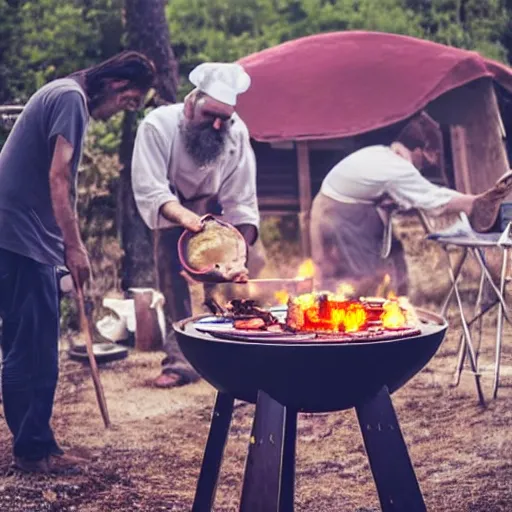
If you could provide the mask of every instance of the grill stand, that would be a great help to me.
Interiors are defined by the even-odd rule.
[[[295,451],[296,441],[297,411],[284,407],[261,390],[258,394],[241,497],[240,512],[294,512]],[[356,408],[357,415],[372,472],[379,496],[382,512],[426,512],[426,508],[400,428],[387,387],[383,387],[374,397]],[[234,399],[225,393],[218,392],[193,505],[192,512],[210,512],[213,504],[225,444],[227,440],[233,409]]]

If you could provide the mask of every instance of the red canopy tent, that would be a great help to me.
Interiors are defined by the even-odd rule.
[[[239,61],[251,76],[252,82],[250,89],[239,98],[238,111],[249,126],[252,137],[260,141],[322,139],[349,136],[366,132],[392,124],[409,117],[446,92],[483,77],[489,77],[496,80],[512,93],[512,69],[482,57],[478,53],[459,49],[411,37],[392,34],[357,31],[347,31],[313,35],[282,44],[245,57]]]
[[[350,151],[350,141],[379,143],[378,139],[424,108],[438,123],[447,149],[445,161],[450,174],[443,174],[439,181],[463,191],[478,192],[486,188],[509,168],[504,141],[504,127],[512,115],[512,69],[472,52],[406,36],[365,31],[347,31],[314,35],[288,42],[245,57],[239,61],[251,76],[252,82],[248,91],[239,97],[237,111],[246,122],[253,138],[258,167],[258,193],[262,212],[300,212],[303,235],[307,230],[309,211],[312,199],[324,176],[336,162]],[[384,136],[381,143],[388,143]]]

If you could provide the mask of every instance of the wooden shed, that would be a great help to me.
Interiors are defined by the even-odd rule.
[[[310,205],[327,173],[342,157],[363,146],[378,143],[389,144],[412,116],[424,109],[439,125],[444,151],[444,166],[438,173],[425,176],[430,180],[466,192],[480,192],[491,186],[498,177],[508,170],[512,146],[505,134],[512,129],[512,69],[475,53],[406,36],[362,31],[344,31],[304,37],[245,57],[240,62],[251,76],[251,88],[239,98],[238,111],[249,127],[258,163],[258,193],[262,214],[299,214],[304,253],[309,254],[308,233]]]

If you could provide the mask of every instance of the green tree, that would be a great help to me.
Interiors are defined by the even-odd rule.
[[[136,128],[136,113],[128,112],[124,114],[122,142],[119,155],[122,167],[119,183],[118,217],[124,255],[122,263],[123,286],[126,290],[131,287],[155,286],[155,275],[152,233],[144,223],[137,210],[131,184],[131,164]],[[171,103],[176,101],[177,79],[177,65],[170,43],[170,35],[164,12],[164,0],[125,0],[127,41],[129,48],[142,52],[152,59],[156,66],[158,78],[156,88],[158,100],[162,103]]]
[[[423,37],[447,45],[478,51],[487,57],[506,61],[506,49],[501,41],[510,18],[505,1],[498,0],[406,0],[405,5],[419,15],[419,25],[423,33]]]
[[[363,29],[422,36],[422,31],[418,28],[419,18],[413,9],[405,8],[402,0],[170,0],[166,12],[173,37],[173,47],[180,64],[182,79],[181,94],[189,90],[185,78],[193,67],[203,61],[234,61],[246,55],[298,37],[329,31]]]
[[[232,61],[246,55],[292,39],[317,33],[344,30],[368,30],[402,34],[428,39],[445,44],[478,51],[491,58],[506,60],[506,49],[503,42],[504,34],[511,33],[510,16],[512,0],[391,0],[169,0],[166,13],[173,36],[173,47],[180,64],[182,80],[180,91],[182,96],[189,88],[186,77],[192,68],[202,61]]]
[[[120,50],[123,32],[122,21],[123,0],[47,0],[10,2],[12,6],[4,0],[0,0],[0,54],[1,70],[8,69],[0,74],[0,101],[26,100],[34,91],[48,81],[101,61]]]
[[[21,17],[19,9],[17,5],[5,0],[0,0],[0,104],[12,101],[14,96],[12,92],[11,83],[14,79],[16,74],[13,64],[12,48],[16,37],[16,29],[21,21]]]

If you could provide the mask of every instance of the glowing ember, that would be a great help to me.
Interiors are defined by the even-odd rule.
[[[403,311],[397,301],[391,300],[387,300],[383,305],[383,312],[381,316],[382,323],[383,327],[388,328],[398,328],[403,327],[406,323],[406,317]]]
[[[374,298],[347,299],[333,294],[321,294],[311,293],[302,295],[289,299],[286,323],[289,328],[298,331],[327,332],[340,333],[353,333],[367,330],[371,331],[387,329],[405,329],[417,324],[412,308],[406,300]]]
[[[275,297],[278,303],[288,305],[286,324],[288,328],[298,331],[303,331],[331,333],[358,333],[366,331],[373,333],[377,331],[406,329],[417,326],[418,322],[413,308],[405,297],[397,297],[390,288],[391,278],[387,273],[377,288],[375,297],[365,297],[358,299],[354,297],[355,291],[353,286],[347,283],[339,283],[336,293],[324,292],[309,293],[291,297],[286,289],[275,292]],[[301,264],[297,273],[297,277],[313,277],[316,272],[312,260],[308,259]]]
[[[367,322],[367,312],[361,304],[354,302],[347,302],[346,304],[340,303],[334,303],[331,307],[330,316],[332,320],[334,330],[337,330],[341,332],[355,332],[360,330]]]

